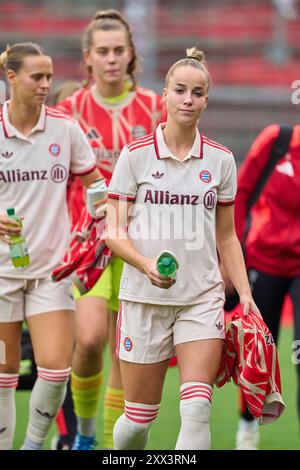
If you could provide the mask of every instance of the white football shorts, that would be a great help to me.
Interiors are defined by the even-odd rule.
[[[155,363],[163,361],[171,357],[174,353],[174,346],[183,343],[199,340],[216,338],[225,339],[225,316],[223,308],[224,298],[209,298],[197,304],[184,306],[173,306],[145,304],[131,301],[121,300],[120,304],[117,327],[117,355],[122,360],[137,363]]]
[[[38,280],[7,278],[0,278],[0,323],[23,321],[30,316],[53,311],[66,310],[75,310],[75,304],[73,295],[72,282],[68,279],[64,279],[58,282],[53,282],[51,278],[36,279]]]

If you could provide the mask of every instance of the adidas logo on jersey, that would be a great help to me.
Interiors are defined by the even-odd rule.
[[[215,324],[216,328],[221,331],[223,328],[223,324],[220,322],[219,322]]]
[[[2,156],[6,159],[11,158],[13,156],[13,152],[10,152],[6,151],[5,153],[1,153]]]
[[[163,177],[164,175],[164,173],[159,173],[159,171],[158,171],[154,174],[152,174],[152,177],[155,179],[159,179]]]

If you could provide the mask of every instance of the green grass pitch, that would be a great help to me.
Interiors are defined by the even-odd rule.
[[[299,449],[299,442],[298,423],[296,405],[296,374],[295,367],[291,361],[292,347],[292,330],[284,327],[281,332],[279,351],[283,395],[286,405],[286,409],[284,413],[275,423],[261,427],[260,449],[278,450]],[[158,417],[152,428],[148,449],[174,449],[180,424],[179,413],[179,387],[177,366],[168,370],[160,412]],[[211,425],[212,439],[212,449],[233,449],[238,417],[237,408],[238,400],[236,387],[230,383],[220,389],[214,388]],[[24,438],[28,414],[28,401],[29,393],[20,391],[17,395],[17,421],[14,444],[14,449],[19,449]],[[99,413],[97,438],[98,444],[97,448],[101,450],[102,438],[102,422],[102,405]],[[50,449],[50,440],[56,431],[54,425],[44,447],[46,449]]]

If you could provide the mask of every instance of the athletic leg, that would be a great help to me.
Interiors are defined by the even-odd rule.
[[[112,294],[108,304],[110,311],[108,315],[108,341],[110,356],[110,367],[109,372],[108,385],[105,391],[104,400],[103,429],[103,447],[109,449],[113,449],[113,431],[114,425],[117,420],[124,412],[124,392],[121,378],[119,358],[116,353],[116,340],[117,318],[119,307],[119,302],[118,298],[120,283],[123,267],[123,261],[118,258],[114,258],[111,262],[112,276]]]
[[[30,406],[29,421],[27,429],[26,438],[22,448],[25,450],[36,450],[41,449],[53,421],[65,397],[66,386],[70,373],[70,367],[72,356],[74,340],[74,312],[70,310],[62,310],[38,314],[34,314],[27,319],[37,365],[38,373],[38,377],[31,394],[29,408]]]
[[[161,399],[164,380],[168,365],[168,360],[153,364],[139,364],[120,361],[122,381],[124,386],[125,398],[125,411],[115,423],[113,434],[114,442],[114,449],[119,450],[135,450],[144,449],[148,441],[150,428],[158,413]]]
[[[300,343],[300,275],[299,277],[294,278],[291,284],[290,290],[290,294],[293,306],[294,320],[294,325],[295,329],[294,334],[295,345],[295,349],[299,349]],[[297,405],[299,424],[300,422],[300,360],[298,354],[295,359],[297,370]]]
[[[0,450],[8,450],[12,449],[13,440],[16,421],[15,392],[17,386],[19,374],[19,367],[21,355],[21,340],[22,322],[14,322],[10,323],[0,323],[0,340],[4,346],[0,348],[4,355],[4,361],[0,360]]]
[[[67,394],[63,406],[58,415],[58,424],[60,435],[55,447],[60,448],[74,444],[72,449],[85,450],[92,449],[95,443],[96,421],[102,377],[103,359],[103,350],[107,333],[107,302],[111,294],[111,269],[109,265],[95,286],[86,294],[81,296],[78,290],[74,287],[74,295],[76,300],[75,331],[76,338],[73,362],[73,370],[71,376],[71,390],[67,388]],[[75,435],[77,441],[74,443]]]
[[[83,441],[90,441],[91,449],[94,444],[96,432],[96,423],[99,400],[100,390],[103,379],[103,351],[106,340],[107,332],[107,304],[106,300],[98,297],[83,297],[76,301],[76,343],[73,360],[72,380],[71,384],[75,413],[77,418],[78,428],[78,434],[74,446],[74,450],[83,450],[80,443],[80,436],[90,439],[81,439]],[[87,450],[86,445],[83,446]]]
[[[113,431],[114,425],[117,420],[124,412],[124,392],[121,378],[120,365],[119,359],[116,354],[116,336],[117,316],[117,312],[110,312],[108,315],[109,332],[108,333],[108,342],[110,354],[110,366],[108,384],[105,391],[104,400],[103,429],[103,447],[107,449],[113,449]]]
[[[115,423],[113,434],[114,440],[114,449],[121,450],[144,449],[148,441],[150,428],[158,413],[162,394],[163,385],[170,357],[173,351],[173,338],[172,327],[174,320],[174,308],[167,306],[152,305],[126,301],[122,301],[119,310],[117,330],[117,354],[120,359],[121,377],[124,388],[125,400],[125,408],[124,412]]]
[[[212,388],[219,368],[222,352],[223,340],[212,338],[178,344],[176,347],[176,352],[180,376],[180,404],[181,426],[175,449],[181,450],[196,449],[201,449],[206,450],[210,448],[210,428],[209,424],[212,396]]]

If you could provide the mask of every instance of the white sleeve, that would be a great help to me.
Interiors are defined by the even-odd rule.
[[[114,199],[121,199],[130,201],[134,201],[136,197],[138,186],[134,170],[134,157],[130,153],[125,145],[122,150],[113,173],[113,175],[109,186],[108,193],[108,197]]]
[[[225,205],[233,203],[236,195],[237,189],[237,183],[236,166],[234,158],[232,154],[226,154],[223,159],[222,165],[222,169],[221,180],[220,185],[217,190],[217,200],[218,204]]]
[[[77,176],[85,175],[90,172],[96,168],[96,159],[92,149],[83,131],[80,126],[77,122],[73,122],[70,130],[71,134],[71,162],[70,169],[73,174]]]

